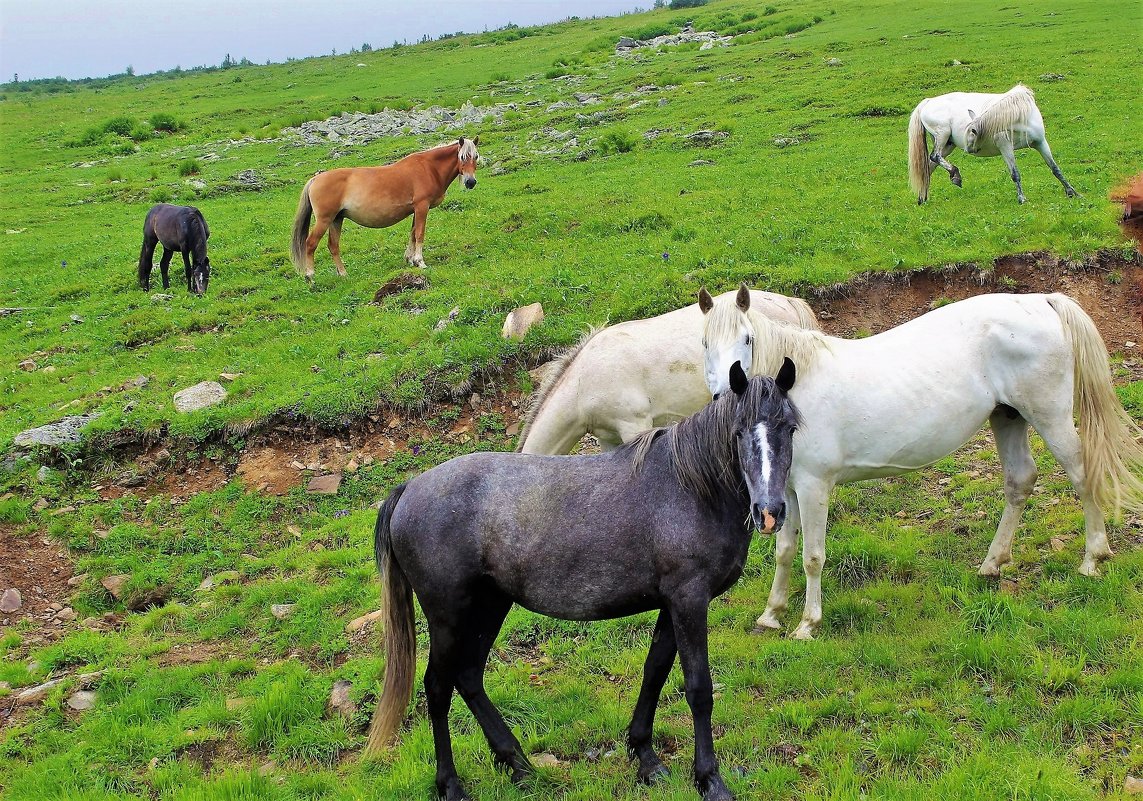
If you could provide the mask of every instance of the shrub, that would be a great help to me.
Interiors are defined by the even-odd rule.
[[[122,116],[106,121],[103,126],[103,131],[117,134],[121,136],[129,136],[136,123],[131,117]]]
[[[192,175],[197,175],[201,170],[201,165],[196,159],[190,158],[182,161],[178,166],[178,172],[181,177],[186,177]]]
[[[637,137],[625,131],[619,130],[612,130],[601,136],[597,143],[599,151],[604,155],[609,155],[615,153],[624,153],[629,152],[635,148],[639,141]]]
[[[141,142],[153,138],[154,134],[153,130],[143,122],[134,126],[131,130],[129,136],[134,142]]]
[[[708,0],[671,0],[668,6],[671,10],[675,10],[689,8],[693,8],[703,6],[707,4]]]
[[[149,121],[152,128],[157,131],[172,133],[182,130],[186,127],[184,122],[165,112],[157,112],[151,116]]]

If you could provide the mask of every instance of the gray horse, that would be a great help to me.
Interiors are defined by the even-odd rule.
[[[742,573],[753,528],[775,533],[785,519],[784,496],[798,414],[787,395],[795,380],[795,365],[787,359],[776,377],[747,379],[740,363],[730,368],[730,392],[680,423],[646,432],[615,451],[593,456],[544,456],[510,453],[478,453],[455,458],[395,488],[380,509],[375,534],[375,557],[386,584],[385,679],[365,750],[374,753],[391,743],[412,698],[416,643],[412,595],[415,591],[429,626],[430,649],[424,684],[435,744],[437,790],[446,801],[468,799],[454,766],[447,716],[455,687],[483,730],[497,762],[519,783],[531,770],[531,763],[483,688],[483,673],[491,647],[513,602],[544,615],[573,620],[600,620],[660,609],[627,739],[642,781],[649,782],[668,772],[650,744],[655,708],[677,652],[695,728],[694,783],[706,801],[734,799],[720,776],[711,733],[712,683],[709,666],[707,617],[710,601],[731,587]]]

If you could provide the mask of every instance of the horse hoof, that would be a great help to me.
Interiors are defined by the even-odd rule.
[[[780,631],[782,627],[780,622],[775,615],[767,613],[760,617],[757,621],[751,633],[760,634],[770,633],[774,631]]]
[[[993,579],[997,579],[1000,577],[1001,573],[999,566],[986,563],[982,563],[978,570],[978,575],[985,578]]]
[[[643,784],[652,785],[664,780],[669,777],[670,773],[669,769],[660,761],[645,770],[641,767],[639,771],[639,779]]]
[[[813,627],[808,624],[803,622],[793,631],[789,635],[791,639],[802,640],[813,640]]]

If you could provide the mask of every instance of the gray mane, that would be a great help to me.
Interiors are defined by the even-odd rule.
[[[785,400],[772,380],[752,379],[745,394],[740,398],[732,392],[727,392],[695,414],[669,426],[652,429],[641,434],[622,446],[621,451],[630,454],[634,473],[638,473],[653,445],[660,436],[666,436],[672,468],[681,486],[709,503],[728,492],[737,496],[745,492],[739,468],[738,451],[732,435],[741,404],[749,404],[744,413],[748,419],[762,419],[762,409]]]

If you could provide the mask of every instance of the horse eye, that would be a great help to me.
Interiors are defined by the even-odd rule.
[[[707,346],[707,340],[704,338],[702,341],[702,347],[705,349]]]
[[[754,341],[754,337],[750,335],[747,335],[746,338],[745,343],[748,345],[752,345]]]

